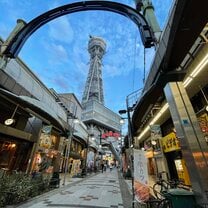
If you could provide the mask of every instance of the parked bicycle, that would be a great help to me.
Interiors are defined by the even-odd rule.
[[[175,189],[179,188],[180,189],[184,189],[190,191],[191,189],[191,187],[184,184],[178,180],[170,180],[167,173],[167,172],[162,171],[164,172],[159,173],[158,176],[158,180],[153,186],[153,191],[155,198],[156,198],[154,203],[156,208],[171,208],[172,206],[170,200],[166,197],[169,190],[171,189]]]

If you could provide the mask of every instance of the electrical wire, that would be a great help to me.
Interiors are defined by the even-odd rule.
[[[132,89],[133,87],[132,91],[134,91],[134,86],[135,88],[134,84],[135,86],[135,77],[136,63],[136,59],[137,45],[136,46],[137,40],[137,33],[138,35],[137,31],[135,35],[134,46],[134,50],[133,65],[133,75],[132,80],[133,78],[132,85]]]
[[[146,53],[145,48],[144,46],[144,55],[143,68],[144,66],[143,73],[143,84],[145,84],[146,76],[146,55],[145,51]]]

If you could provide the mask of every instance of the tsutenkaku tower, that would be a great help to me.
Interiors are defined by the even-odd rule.
[[[87,102],[93,100],[103,105],[104,105],[103,83],[102,76],[102,58],[105,52],[106,46],[106,44],[102,38],[98,37],[94,37],[90,36],[90,39],[88,45],[88,51],[90,54],[90,66],[86,83],[82,100],[82,104],[87,103]]]
[[[90,66],[83,95],[82,102],[82,120],[86,126],[88,131],[89,135],[94,137],[95,139],[94,141],[97,147],[100,145],[108,145],[115,157],[116,157],[119,162],[120,160],[118,153],[112,143],[106,140],[100,139],[102,138],[102,134],[110,132],[110,131],[116,133],[120,132],[121,128],[120,121],[120,116],[109,109],[104,105],[103,81],[102,76],[102,59],[106,49],[106,44],[102,38],[98,37],[94,37],[90,36],[90,39],[88,45],[88,51],[90,55]],[[114,146],[116,143],[116,138],[108,137],[114,141]]]

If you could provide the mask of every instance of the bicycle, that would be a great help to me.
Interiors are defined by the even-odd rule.
[[[189,191],[191,190],[191,187],[185,184],[178,180],[169,180],[168,174],[165,172],[162,172],[157,175],[159,176],[158,179],[159,179],[153,186],[153,191],[154,195],[156,198],[155,202],[153,202],[157,205],[154,207],[159,208],[171,208],[172,206],[172,202],[168,196],[169,196],[169,193],[170,189],[183,189]],[[162,176],[165,173],[166,175],[167,180],[164,180]]]
[[[168,189],[173,187],[172,183],[168,182],[168,181],[163,179],[163,174],[166,174],[166,178],[169,179],[168,174],[167,172],[163,171],[159,173],[158,174],[158,179],[159,179],[153,186],[153,192],[157,200],[158,199],[164,199],[163,193],[166,192],[167,192]]]

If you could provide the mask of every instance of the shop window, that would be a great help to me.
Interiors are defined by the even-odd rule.
[[[18,140],[2,138],[5,140],[1,140],[0,143],[0,168],[3,168],[9,171],[13,170],[24,171],[26,170],[32,145],[30,142],[26,142]]]
[[[194,110],[195,112],[196,113],[200,111],[204,106],[203,102],[203,98],[200,92],[198,93],[190,99],[191,102]]]

